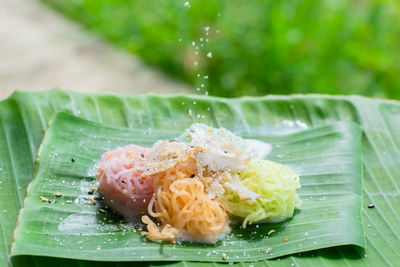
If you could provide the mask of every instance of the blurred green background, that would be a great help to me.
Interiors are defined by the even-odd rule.
[[[180,0],[41,0],[120,47],[140,56],[147,62],[160,68],[172,76],[200,88],[200,93],[207,91],[210,95],[229,96],[304,93],[355,94],[377,97],[400,99],[400,0],[323,0],[319,1],[307,0],[254,0],[250,1],[228,0],[191,0],[189,6]],[[212,52],[212,58],[207,57],[208,52]],[[205,27],[210,27],[206,36]]]

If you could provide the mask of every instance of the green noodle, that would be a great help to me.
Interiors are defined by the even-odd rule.
[[[237,171],[242,184],[252,191],[260,195],[258,198],[245,200],[241,199],[236,191],[226,188],[223,197],[225,201],[230,209],[230,214],[239,217],[244,218],[243,227],[245,228],[247,224],[251,224],[255,222],[279,222],[293,216],[294,208],[300,206],[301,202],[296,191],[300,186],[299,176],[288,167],[268,160],[254,159],[249,164],[247,170],[241,171]]]

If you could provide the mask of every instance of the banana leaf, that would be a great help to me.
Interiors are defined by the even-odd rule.
[[[93,195],[91,188],[96,187],[95,166],[102,153],[113,148],[133,143],[148,147],[160,139],[168,139],[179,136],[179,132],[168,130],[154,130],[150,133],[126,128],[111,128],[60,112],[51,122],[39,151],[32,182],[29,187],[16,232],[11,256],[26,255],[61,257],[88,260],[119,261],[169,261],[174,260],[209,261],[225,261],[236,262],[261,260],[323,248],[350,244],[362,247],[365,246],[361,215],[361,131],[357,124],[346,122],[337,123],[289,135],[266,136],[255,133],[251,137],[273,144],[274,148],[269,158],[292,166],[302,178],[302,187],[299,191],[303,204],[294,217],[279,224],[267,224],[253,225],[244,229],[234,229],[227,239],[214,245],[190,243],[174,244],[149,242],[120,218],[99,211],[100,201],[93,205],[88,205],[90,196],[101,200],[101,195]],[[55,197],[55,192],[63,192],[63,197]],[[52,203],[40,201],[42,196]],[[221,258],[222,253],[227,254],[227,260]]]
[[[0,158],[0,200],[1,212],[0,259],[2,264],[6,266],[18,211],[24,199],[26,187],[31,177],[35,156],[44,133],[47,123],[55,112],[68,111],[78,116],[112,126],[123,126],[144,131],[151,131],[155,129],[175,129],[180,131],[195,120],[201,121],[203,117],[213,125],[220,125],[234,130],[238,133],[249,133],[259,130],[259,134],[279,134],[296,132],[341,121],[351,121],[359,123],[364,129],[362,144],[364,170],[363,185],[362,218],[366,235],[367,246],[365,251],[350,246],[319,250],[286,257],[275,260],[262,261],[255,264],[261,266],[289,265],[308,266],[350,265],[359,266],[377,265],[382,266],[393,266],[400,261],[399,247],[400,219],[399,194],[400,180],[398,174],[400,170],[400,136],[400,105],[397,101],[376,100],[354,96],[350,97],[309,95],[305,96],[272,96],[257,98],[226,99],[200,96],[165,96],[145,95],[126,97],[114,95],[90,95],[74,93],[62,90],[53,90],[41,93],[28,93],[18,92],[8,99],[0,103]],[[39,257],[28,258],[30,265],[42,265],[48,263],[49,258]],[[59,259],[58,264],[63,265],[84,264],[86,261],[64,260]],[[195,264],[188,262],[177,263],[176,266],[186,266]],[[375,204],[375,208],[368,208],[368,204]],[[190,108],[193,116],[186,114]],[[158,265],[163,264],[153,262],[148,265]],[[197,262],[196,266],[203,265]]]

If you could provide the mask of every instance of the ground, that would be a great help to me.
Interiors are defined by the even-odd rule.
[[[127,94],[131,94],[147,92],[168,93],[175,92],[191,92],[189,87],[170,78],[143,63],[140,59],[116,48],[78,26],[47,7],[34,0],[0,0],[0,100],[6,98],[15,90],[34,91],[41,91],[57,87],[84,92],[99,92],[110,91]]]

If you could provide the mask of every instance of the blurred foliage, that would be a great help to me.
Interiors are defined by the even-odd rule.
[[[400,99],[400,0],[323,0],[319,1],[307,0],[196,0],[190,1],[190,7],[184,5],[185,0],[42,0],[73,19],[83,24],[115,44],[133,53],[140,55],[146,62],[159,67],[168,73],[197,87],[203,82],[207,82],[204,88],[212,95],[228,96],[303,93],[356,94]],[[209,35],[205,35],[205,26],[210,26]],[[199,46],[199,55],[195,55],[195,46]],[[210,50],[213,58],[205,57]],[[208,75],[209,79],[203,79],[203,75]],[[194,66],[194,61],[198,61],[198,66]],[[197,43],[192,47],[192,40]]]

